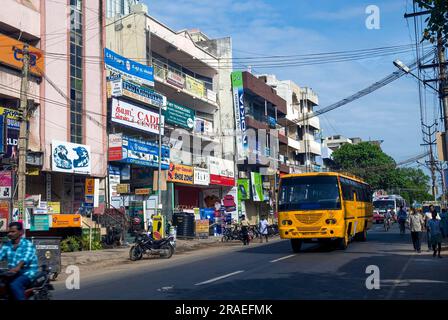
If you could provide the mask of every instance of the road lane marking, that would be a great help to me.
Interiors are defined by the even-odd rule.
[[[410,256],[407,262],[401,271],[397,279],[396,279],[397,281],[392,287],[389,293],[386,298],[386,300],[390,300],[392,297],[394,293],[396,288],[400,283],[402,280],[404,274],[407,270],[415,254],[414,252],[414,255],[410,255]]]
[[[273,263],[283,260],[296,256],[297,255],[291,255],[284,257],[270,261],[272,263]]]
[[[208,284],[214,282],[230,277],[244,272],[244,270],[239,270],[241,271],[238,271],[228,274],[218,277],[202,282],[195,284],[197,286]]]

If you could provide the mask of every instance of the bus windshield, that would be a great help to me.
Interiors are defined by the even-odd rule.
[[[341,209],[341,205],[338,182],[337,177],[333,176],[309,176],[305,177],[298,177],[281,179],[281,187],[279,191],[279,211],[312,210],[330,210]]]
[[[393,209],[395,210],[395,202],[392,200],[375,200],[377,201],[373,201],[373,207],[378,210],[382,210]]]

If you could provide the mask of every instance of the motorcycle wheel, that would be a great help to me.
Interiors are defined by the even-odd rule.
[[[143,253],[140,247],[135,245],[131,247],[130,252],[130,260],[133,261],[141,260],[143,256]]]
[[[174,253],[174,247],[170,244],[168,245],[161,248],[161,249],[167,252],[166,254],[161,254],[160,257],[167,259],[171,258]]]
[[[51,300],[51,293],[47,291],[42,291],[35,294],[32,296],[33,300]]]

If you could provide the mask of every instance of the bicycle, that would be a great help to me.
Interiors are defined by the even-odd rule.
[[[390,229],[390,223],[391,225],[390,218],[384,218],[384,228],[386,232]]]

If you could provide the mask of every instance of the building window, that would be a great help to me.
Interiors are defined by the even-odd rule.
[[[82,29],[83,31],[82,19],[83,15],[82,10],[82,0],[71,0],[70,3],[71,16],[70,33],[70,138],[72,143],[83,143],[82,133],[83,123],[82,124],[83,102],[83,79],[82,75],[83,49],[83,36]]]

